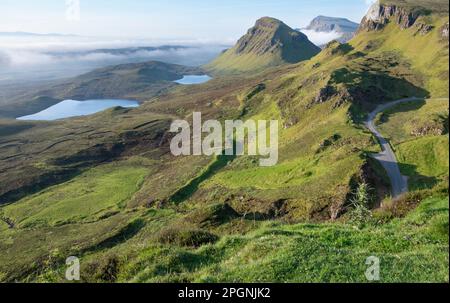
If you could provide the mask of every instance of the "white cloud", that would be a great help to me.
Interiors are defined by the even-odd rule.
[[[33,66],[41,66],[58,65],[68,63],[100,63],[106,61],[113,63],[117,63],[137,60],[152,60],[165,61],[171,63],[180,63],[183,61],[192,61],[192,65],[206,63],[203,61],[220,53],[224,47],[218,46],[204,47],[206,46],[197,46],[197,47],[160,49],[152,50],[140,50],[119,54],[112,54],[107,51],[89,52],[74,50],[69,50],[59,51],[53,50],[49,52],[44,50],[39,50],[35,51],[28,49],[5,49],[0,54],[0,66],[8,66],[12,68],[17,68]]]
[[[320,32],[313,30],[301,30],[301,32],[308,36],[308,39],[315,44],[319,46],[325,45],[326,44],[331,41],[335,40],[343,36],[342,35],[342,34],[335,31],[329,32]]]
[[[3,64],[8,60],[13,65],[47,64],[51,62],[60,63],[70,60],[90,61],[105,60],[122,60],[128,58],[139,58],[178,57],[197,56],[209,52],[216,53],[228,47],[229,42],[227,41],[226,46],[218,42],[202,40],[161,40],[139,39],[108,39],[92,37],[64,36],[0,36],[0,49],[2,53],[0,59]],[[120,49],[134,47],[156,47],[162,45],[173,45],[173,48],[162,50],[143,50],[117,55],[106,52],[98,52],[99,49]],[[189,48],[176,48],[177,45],[188,47]],[[95,53],[89,52],[94,50],[97,51]]]

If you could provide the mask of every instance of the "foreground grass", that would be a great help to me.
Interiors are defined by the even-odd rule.
[[[152,246],[142,251],[136,259],[124,265],[119,276],[120,281],[147,282],[288,282],[365,282],[366,259],[371,256],[379,257],[381,261],[381,282],[444,282],[449,280],[448,266],[449,262],[448,253],[448,198],[432,197],[426,200],[413,212],[403,219],[397,219],[385,225],[367,227],[360,230],[350,225],[338,224],[315,224],[283,225],[279,223],[267,223],[255,231],[243,236],[225,236],[218,243],[195,249],[182,248],[175,246]]]
[[[82,251],[92,249],[103,243],[115,242],[115,237],[120,236],[120,241],[126,239],[137,225],[135,220],[138,215],[125,209],[126,203],[140,187],[145,177],[149,172],[144,162],[137,159],[102,165],[87,171],[68,182],[48,188],[36,194],[12,204],[0,208],[0,277],[0,281],[4,280],[13,281],[27,281],[29,273],[35,275],[41,271],[44,271],[54,263],[63,262],[68,255],[78,254]]]

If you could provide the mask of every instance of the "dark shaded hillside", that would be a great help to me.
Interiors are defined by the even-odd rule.
[[[126,64],[98,69],[71,79],[66,80],[61,83],[50,85],[33,90],[19,97],[13,98],[7,103],[0,105],[0,117],[9,118],[13,118],[30,114],[40,111],[63,100],[68,99],[80,100],[110,98],[122,99],[131,99],[143,101],[164,92],[168,89],[177,85],[172,81],[180,79],[187,74],[202,74],[201,69],[196,67],[189,67],[178,65],[164,63],[155,61],[150,62]]]

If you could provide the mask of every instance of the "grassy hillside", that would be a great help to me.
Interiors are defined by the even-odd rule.
[[[370,256],[378,256],[382,264],[381,282],[427,282],[448,281],[448,270],[442,264],[448,263],[448,241],[448,198],[432,198],[423,202],[422,206],[403,219],[394,221],[383,226],[369,226],[361,230],[355,230],[352,226],[339,224],[299,225],[284,225],[277,223],[268,223],[243,236],[226,236],[214,245],[207,245],[199,249],[154,246],[142,251],[136,258],[120,269],[119,280],[139,282],[172,282],[176,281],[211,282],[367,282],[364,275],[366,268],[365,261]]]
[[[380,54],[388,52],[397,56],[407,64],[414,73],[418,84],[427,90],[432,97],[448,97],[448,76],[449,54],[448,41],[442,40],[440,29],[444,24],[448,22],[448,16],[442,18],[433,15],[422,17],[424,22],[433,26],[434,30],[426,34],[420,34],[415,26],[406,30],[399,30],[398,24],[390,23],[383,30],[370,32],[358,35],[351,41],[351,45],[362,50],[369,50],[372,55]]]
[[[403,174],[409,177],[409,181],[410,187],[416,189],[432,187],[440,182],[448,182],[449,159],[448,114],[449,103],[448,99],[430,99],[432,100],[410,102],[398,105],[388,110],[379,116],[377,124],[382,134],[388,138],[395,148],[400,164],[400,168]]]
[[[448,99],[431,99],[429,100],[408,102],[398,105],[387,110],[378,116],[376,123],[383,135],[390,139],[393,144],[398,144],[424,136],[433,136],[442,135],[448,133],[448,120],[449,104]]]
[[[50,188],[3,208],[3,216],[9,218],[15,226],[27,228],[39,226],[51,226],[64,225],[70,223],[80,223],[93,221],[106,215],[117,212],[124,208],[133,195],[141,186],[147,171],[142,163],[136,162],[136,166],[119,164],[91,170],[66,183]]]
[[[449,20],[447,16],[427,14],[427,20],[435,27],[423,35],[414,27],[402,29],[394,21],[375,31],[362,31],[348,44],[331,43],[320,53],[309,60],[252,73],[217,78],[200,85],[175,87],[156,98],[151,95],[141,107],[133,109],[116,108],[91,116],[51,122],[24,122],[0,121],[0,219],[0,250],[8,253],[0,255],[0,281],[63,281],[65,256],[74,255],[81,257],[83,281],[112,282],[122,281],[159,282],[276,281],[365,282],[366,258],[378,256],[382,263],[382,282],[448,281],[448,160],[448,118],[445,114],[448,103],[421,102],[393,108],[379,117],[379,126],[398,153],[403,173],[409,174],[413,192],[397,200],[391,200],[385,174],[368,155],[381,149],[362,123],[367,113],[381,103],[409,96],[426,97],[448,97],[448,42],[440,40],[440,26]],[[272,167],[259,167],[257,157],[173,157],[169,151],[170,136],[167,132],[170,121],[181,118],[190,121],[193,111],[201,111],[204,119],[278,119],[280,124],[279,164]],[[372,188],[363,193],[363,209],[354,205],[357,193],[366,183]]]
[[[164,232],[152,236],[151,232],[178,218],[174,213],[159,211],[150,211],[140,216],[140,224],[146,223],[145,227],[137,228],[134,236],[123,242],[116,242],[113,248],[99,246],[86,252],[81,259],[83,277],[86,281],[157,282],[361,282],[368,282],[364,275],[367,268],[366,259],[372,256],[379,257],[382,265],[380,282],[448,282],[448,269],[442,264],[448,264],[448,222],[449,206],[448,197],[437,195],[432,198],[425,199],[418,208],[403,218],[397,218],[381,225],[380,220],[393,213],[386,210],[373,218],[365,227],[359,229],[350,224],[306,224],[286,225],[279,222],[261,222],[242,219],[233,220],[218,228],[213,228],[214,235],[202,239],[196,230],[186,225],[171,227],[170,231],[185,230],[185,237],[194,242],[161,242],[162,236],[168,234],[167,227]],[[62,251],[55,251],[54,256],[46,260],[48,267],[36,277],[37,281],[61,281],[65,269],[56,260],[64,255]],[[231,226],[247,227],[253,230],[244,234],[229,235]],[[192,247],[189,243],[195,243],[200,248]],[[145,248],[140,247],[145,243]]]
[[[448,2],[444,0],[380,0],[379,3],[383,5],[395,5],[411,9],[417,9],[422,8],[437,14],[444,14],[448,13]]]
[[[398,146],[399,161],[401,162],[401,170],[403,174],[410,177],[409,184],[415,188],[424,188],[432,186],[441,180],[442,181],[448,181],[449,161],[448,163],[449,153],[448,147],[449,145],[448,133],[446,136],[425,138],[407,142]]]

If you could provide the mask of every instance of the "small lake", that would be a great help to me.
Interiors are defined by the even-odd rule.
[[[174,81],[176,83],[184,85],[188,85],[199,84],[207,82],[212,79],[210,76],[206,75],[185,75],[182,79]]]
[[[101,99],[97,100],[89,100],[83,101],[69,100],[65,100],[42,111],[35,114],[16,118],[19,120],[36,120],[49,121],[72,117],[89,115],[111,108],[118,106],[128,108],[138,107],[140,105],[137,101],[113,99]]]

